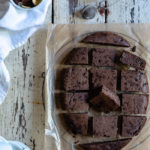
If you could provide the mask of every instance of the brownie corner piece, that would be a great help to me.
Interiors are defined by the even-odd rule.
[[[122,111],[123,113],[134,114],[146,114],[147,109],[148,105],[148,100],[149,96],[147,95],[141,94],[143,95],[137,94],[123,94],[122,97]]]
[[[65,93],[63,95],[62,103],[63,109],[71,111],[88,111],[89,107],[88,100],[89,95],[88,97],[88,92],[78,92],[74,93],[69,92]]]
[[[94,116],[93,119],[93,136],[100,137],[116,137],[118,128],[117,127],[118,117],[116,116]]]
[[[64,118],[66,123],[66,125],[70,131],[72,131],[73,134],[76,134],[87,135],[88,127],[88,113],[81,113],[83,114],[77,113],[67,113],[69,114],[64,114]]]
[[[89,90],[89,73],[87,68],[67,68],[63,70],[63,88],[68,91],[75,90]]]
[[[89,58],[88,53],[88,48],[84,47],[76,47],[78,48],[73,48],[73,50],[69,53],[65,62],[65,64],[74,65],[88,65],[89,63],[88,56]]]
[[[79,146],[83,148],[85,150],[120,150],[128,144],[131,140],[132,139],[125,139],[123,140],[110,141],[104,142],[96,142],[92,143],[80,144]]]
[[[115,61],[117,54],[117,50],[105,48],[95,48],[93,49],[92,50],[92,65],[95,66],[105,66],[103,67],[107,66],[106,67],[110,66],[111,67],[115,66]]]
[[[91,69],[90,74],[91,72],[92,82],[92,88],[95,89],[93,88],[98,88],[102,86],[103,85],[107,86],[107,88],[108,86],[110,90],[115,91],[116,91],[117,81],[117,70],[104,69],[100,69],[94,68],[96,69]]]
[[[137,69],[138,70],[144,70],[146,65],[146,61],[143,59],[129,52],[125,51],[124,50],[120,58],[120,62],[124,64]]]
[[[145,124],[145,123],[147,119],[145,116],[123,116],[122,123],[122,132],[121,136],[124,137],[130,137],[137,136],[140,132]]]
[[[90,103],[92,103],[92,105],[99,108],[99,110],[103,111],[104,112],[108,112],[116,110],[120,107],[120,100],[118,96],[113,92],[103,85],[100,90],[99,94],[92,99],[91,98]]]
[[[136,92],[140,92],[147,93],[149,92],[148,81],[146,74],[144,71],[140,71],[126,70],[122,70],[121,75],[121,91]]]

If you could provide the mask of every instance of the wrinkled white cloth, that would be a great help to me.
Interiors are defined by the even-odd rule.
[[[33,33],[39,29],[44,22],[48,8],[51,3],[51,0],[42,0],[42,2],[36,7],[32,9],[28,10],[23,10],[16,7],[9,1],[11,0],[0,0],[0,104],[3,102],[6,96],[9,86],[10,79],[9,78],[9,74],[5,66],[3,61],[9,53],[12,50],[24,44],[27,40]]]
[[[16,141],[8,141],[6,140],[2,137],[0,137],[0,150],[29,150],[31,149],[27,147],[27,146],[20,142]]]

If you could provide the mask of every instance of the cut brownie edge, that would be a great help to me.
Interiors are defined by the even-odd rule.
[[[122,111],[123,113],[132,114],[146,114],[147,109],[148,105],[148,100],[149,96],[148,95],[138,94],[139,95],[135,94],[123,94],[122,97]]]
[[[87,135],[88,131],[88,113],[66,113],[68,114],[63,114],[66,124],[66,125],[71,132],[76,135],[76,134]]]
[[[103,85],[103,87],[102,85],[99,93],[99,94],[90,100],[90,101],[93,105],[93,106],[98,108],[102,111],[105,112],[109,112],[115,110],[117,110],[120,106],[120,100],[118,96],[113,92],[107,88],[107,87]]]
[[[143,59],[129,52],[125,51],[123,51],[122,56],[120,58],[120,62],[124,64],[134,68],[138,70],[144,70],[146,65],[146,61]]]
[[[84,38],[81,42],[88,43],[92,43],[106,45],[119,46],[126,47],[130,47],[130,45],[128,41],[121,36],[115,33],[111,32],[104,31],[106,32],[98,32],[92,33]]]
[[[123,140],[110,141],[102,142],[96,142],[92,143],[80,144],[79,146],[83,148],[85,150],[120,150],[128,144],[131,140],[132,139],[125,139]]]
[[[84,47],[76,47],[78,48],[73,48],[73,50],[69,53],[65,62],[66,65],[88,65],[89,63],[89,58],[88,54],[89,52],[88,48]]]
[[[116,137],[117,135],[118,127],[117,129],[118,116],[94,116],[93,119],[93,136],[100,137]]]
[[[63,79],[63,89],[67,91],[83,90],[89,90],[89,73],[87,68],[65,68],[67,69],[63,69],[62,73]]]
[[[63,96],[62,102],[62,106],[64,110],[73,111],[80,111],[87,112],[89,108],[88,100],[89,96],[88,97],[88,92],[78,92],[74,93],[68,92],[69,93],[64,93]]]
[[[124,137],[131,137],[136,136],[140,133],[146,122],[147,118],[144,116],[123,116],[122,119],[122,132],[121,136]]]

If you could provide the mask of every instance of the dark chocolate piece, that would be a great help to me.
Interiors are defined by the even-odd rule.
[[[81,111],[88,111],[89,105],[87,101],[88,99],[88,94],[87,92],[81,93],[82,92],[78,93],[65,93],[63,96],[63,101],[62,99],[63,104],[63,108],[66,110]]]
[[[128,94],[123,94],[122,97],[122,111],[123,113],[138,114],[145,114],[147,109],[148,103],[148,95],[144,95]]]
[[[88,63],[88,48],[84,47],[78,47],[80,48],[75,48],[70,52],[68,56],[65,64],[74,65],[87,65]]]
[[[115,91],[116,91],[117,79],[117,72],[116,70],[102,69],[93,69],[95,68],[91,69],[92,79],[92,87],[94,88],[98,88],[102,86],[103,85],[104,85],[110,89],[110,90]]]
[[[93,48],[92,55],[92,65],[97,66],[115,66],[115,59],[117,55],[117,50],[102,48],[95,48],[94,50]]]
[[[98,95],[89,101],[94,105],[94,106],[99,108],[100,110],[104,112],[108,112],[118,109],[120,106],[120,100],[118,96],[113,92],[106,87],[104,86],[102,86],[100,91]]]
[[[145,116],[123,116],[122,123],[123,121],[122,126],[122,136],[125,137],[130,137],[137,136],[145,124],[146,120],[147,120]]]
[[[148,93],[149,90],[148,85],[147,77],[145,72],[139,71],[124,70],[123,72],[122,70],[121,77],[121,90],[124,91],[137,92],[141,92]]]
[[[146,61],[143,59],[129,52],[125,51],[121,54],[123,55],[120,57],[120,62],[124,64],[134,68],[138,70],[144,70],[146,65]]]
[[[72,133],[76,134],[87,135],[88,125],[88,113],[82,113],[84,114],[76,113],[71,113],[69,114],[64,114],[64,119],[65,117],[66,125],[68,126],[68,130],[69,128],[72,132]]]
[[[130,47],[130,46],[129,42],[119,35],[112,32],[95,32],[97,33],[93,33],[85,37],[82,41],[82,42],[89,43],[103,44],[110,45],[119,46],[126,47]]]
[[[80,148],[81,147],[85,150],[120,150],[129,143],[131,139],[127,139],[123,140],[112,141],[102,142],[91,143],[85,144],[80,144]]]
[[[87,69],[85,68],[66,68],[68,69],[64,69],[62,73],[64,74],[62,74],[63,78],[63,82],[64,80],[63,85],[64,89],[68,91],[73,90],[88,90],[89,88],[89,74]]]
[[[97,137],[116,137],[118,128],[117,129],[117,125],[118,117],[116,116],[94,116],[93,119],[93,135]]]

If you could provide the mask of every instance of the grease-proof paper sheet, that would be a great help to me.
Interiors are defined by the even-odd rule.
[[[106,141],[114,138],[104,138],[102,139],[98,138],[94,138],[86,136],[82,137],[78,136],[73,136],[66,128],[61,118],[61,114],[66,112],[61,109],[59,104],[61,100],[57,95],[62,92],[59,88],[59,84],[61,80],[61,75],[60,77],[59,71],[64,67],[63,62],[66,55],[70,52],[73,47],[83,46],[94,47],[101,47],[100,45],[88,44],[89,45],[80,43],[81,39],[87,35],[92,32],[99,31],[111,31],[116,33],[122,36],[127,39],[130,43],[132,47],[136,45],[137,49],[135,54],[144,58],[147,62],[146,70],[147,72],[148,80],[150,80],[150,25],[144,24],[138,24],[134,25],[128,24],[129,25],[119,24],[101,24],[97,25],[49,25],[49,29],[48,34],[46,52],[46,94],[45,101],[46,99],[46,112],[45,147],[46,150],[74,150],[78,149],[78,144],[82,143],[86,143],[96,141]],[[150,125],[149,127],[150,121],[149,117],[150,115],[150,107],[148,107],[147,115],[147,121],[144,127],[138,136],[134,137],[130,143],[122,150],[150,150]],[[121,50],[123,49],[130,50],[130,48],[115,48]]]

